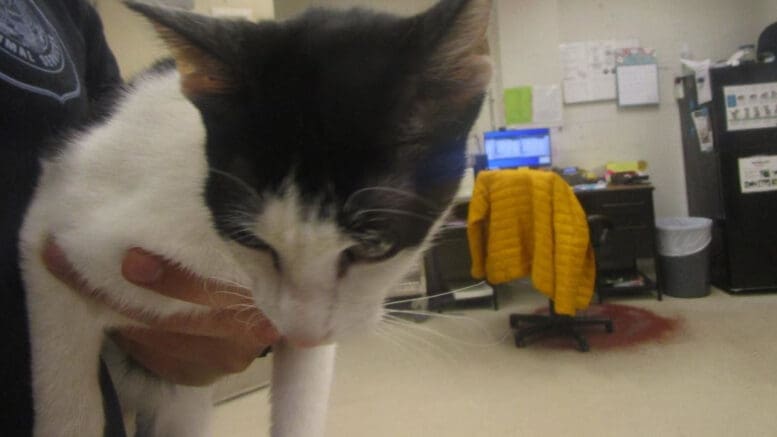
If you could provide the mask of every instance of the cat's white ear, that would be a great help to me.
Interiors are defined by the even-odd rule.
[[[431,46],[432,52],[424,72],[426,79],[448,84],[447,97],[463,103],[482,94],[491,80],[492,65],[488,57],[487,31],[490,21],[492,10],[491,0],[445,0],[440,2],[421,16],[426,39]]]
[[[162,40],[166,43],[174,59],[181,78],[181,87],[184,94],[189,97],[211,94],[222,94],[234,89],[236,83],[227,64],[214,55],[205,44],[199,43],[199,38],[206,37],[214,28],[218,29],[222,23],[212,18],[163,7],[154,6],[136,1],[127,0],[123,2],[131,9],[146,17],[154,27]]]

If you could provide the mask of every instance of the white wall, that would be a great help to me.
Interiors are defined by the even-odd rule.
[[[436,0],[394,0],[390,1],[382,0],[275,0],[275,5],[276,17],[280,19],[285,19],[293,16],[303,11],[310,6],[321,6],[341,8],[357,7],[365,7],[389,12],[402,15],[408,15],[418,13],[426,9],[436,3]]]
[[[561,166],[601,167],[608,160],[648,160],[651,177],[656,188],[654,196],[657,216],[686,215],[687,209],[678,112],[673,95],[673,78],[679,71],[679,55],[683,42],[687,43],[696,57],[718,59],[727,57],[741,44],[754,42],[765,24],[777,18],[777,0],[654,0],[647,2],[640,0],[497,0],[503,86],[559,84],[562,77],[558,48],[559,43],[587,40],[638,38],[643,46],[657,49],[660,71],[661,104],[657,107],[618,109],[614,102],[564,105],[564,127],[554,135],[554,161]]]
[[[564,126],[554,134],[554,158],[557,165],[598,169],[610,160],[646,160],[656,189],[655,198],[657,216],[687,215],[687,207],[678,112],[673,95],[673,79],[679,72],[679,53],[685,42],[697,58],[724,59],[741,44],[754,42],[763,27],[777,17],[777,0],[655,0],[648,2],[641,0],[495,0],[496,18],[492,47],[498,65],[497,87],[560,84],[562,76],[558,47],[560,43],[584,40],[638,38],[643,46],[655,48],[659,59],[661,103],[658,107],[620,109],[612,102],[564,105]],[[277,18],[286,18],[299,12],[311,4],[341,7],[355,5],[382,9],[401,14],[417,13],[434,4],[432,0],[396,0],[388,3],[374,0],[276,0]],[[500,92],[494,92],[497,124],[502,124]],[[492,121],[483,113],[476,129],[487,130]]]
[[[494,87],[559,84],[562,76],[558,50],[559,43],[584,40],[638,38],[643,46],[655,48],[659,59],[661,103],[658,107],[618,109],[614,102],[568,105],[564,106],[564,126],[553,135],[555,164],[596,169],[609,160],[648,160],[651,177],[656,188],[655,201],[658,216],[685,215],[687,210],[678,113],[673,94],[673,78],[679,71],[679,54],[683,43],[687,43],[696,58],[724,59],[742,43],[753,43],[766,25],[777,20],[777,0],[572,0],[494,0],[497,14],[492,30],[491,46],[498,68]],[[107,38],[116,53],[125,78],[138,71],[166,52],[147,24],[127,11],[115,0],[95,0],[105,24]],[[254,9],[256,19],[273,15],[282,20],[294,15],[311,5],[338,7],[363,6],[405,15],[421,12],[433,4],[435,0],[241,0],[195,0],[195,10],[206,13],[214,6],[247,7]],[[496,119],[492,124],[486,105],[475,131],[489,130],[493,124],[502,124],[500,91],[491,93],[495,99]]]
[[[107,40],[115,55],[124,78],[129,78],[146,68],[157,59],[168,56],[167,50],[162,42],[158,39],[154,30],[148,22],[122,5],[121,1],[113,0],[95,0],[94,3],[102,19]],[[272,0],[194,0],[195,11],[206,14],[210,13],[212,7],[250,8],[253,12],[253,19],[274,18],[274,5]]]

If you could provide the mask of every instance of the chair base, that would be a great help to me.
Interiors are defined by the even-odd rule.
[[[550,301],[550,315],[530,314],[511,314],[509,319],[510,325],[514,330],[515,345],[520,348],[525,347],[530,340],[551,335],[559,335],[573,338],[577,343],[579,352],[586,352],[590,350],[590,346],[584,336],[579,331],[577,327],[603,325],[607,333],[612,333],[614,329],[612,320],[608,318],[586,317],[574,317],[555,313],[553,302]],[[529,326],[520,326],[525,324]]]

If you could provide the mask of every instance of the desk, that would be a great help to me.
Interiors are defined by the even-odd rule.
[[[662,299],[661,291],[652,280],[639,271],[637,267],[637,259],[650,259],[656,271],[656,275],[660,275],[657,259],[654,211],[652,193],[654,189],[651,185],[625,185],[623,186],[609,186],[603,190],[578,191],[576,194],[587,215],[604,215],[612,221],[613,227],[608,233],[606,241],[596,249],[597,271],[597,281],[596,290],[600,302],[607,296],[615,294],[657,292],[658,301]],[[636,277],[642,278],[643,284],[614,286],[613,281],[617,278],[627,278]]]
[[[662,294],[655,282],[640,272],[637,267],[637,259],[646,259],[652,262],[658,276],[659,275],[655,242],[655,225],[652,193],[654,189],[651,185],[629,185],[625,186],[610,186],[605,189],[575,192],[587,215],[604,215],[612,221],[613,227],[608,233],[607,240],[596,249],[597,269],[597,281],[596,290],[599,302],[612,295],[647,293],[657,292],[658,299],[662,300]],[[436,240],[437,244],[427,253],[424,260],[427,294],[430,298],[430,308],[438,309],[453,304],[453,296],[434,296],[475,282],[469,274],[471,262],[467,241],[466,226],[468,199],[460,199],[454,205],[450,222],[444,227]],[[641,277],[644,281],[642,285],[622,286],[611,286],[607,279],[635,276]],[[498,308],[495,294],[491,298],[494,308]]]
[[[443,226],[435,239],[435,243],[426,254],[424,258],[424,267],[426,283],[426,292],[429,297],[427,309],[436,311],[453,306],[485,303],[493,306],[494,309],[499,309],[495,291],[489,284],[482,287],[469,288],[482,281],[473,279],[470,273],[471,269],[471,260],[467,236],[467,218],[469,202],[469,198],[458,198],[454,202],[448,222]],[[467,292],[458,293],[454,295],[445,293],[462,288],[468,288]]]

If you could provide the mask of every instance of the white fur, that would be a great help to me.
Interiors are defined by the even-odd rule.
[[[269,255],[228,242],[217,235],[202,193],[208,173],[204,146],[206,134],[198,112],[179,90],[177,72],[145,79],[121,104],[110,121],[71,141],[62,154],[44,165],[44,173],[21,232],[22,262],[30,320],[35,408],[35,436],[101,436],[104,422],[97,376],[98,356],[107,329],[132,323],[118,314],[72,291],[51,276],[39,257],[47,237],[53,237],[86,281],[116,303],[157,316],[200,311],[205,308],[165,297],[126,282],[119,271],[125,250],[138,246],[176,262],[200,276],[242,284],[252,290],[256,303],[289,341],[276,347],[272,394],[274,437],[312,437],[324,435],[325,413],[334,360],[334,345],[301,350],[292,345],[329,344],[350,333],[362,331],[378,321],[386,291],[418,258],[418,251],[405,251],[383,263],[353,265],[341,279],[336,276],[339,253],[352,242],[331,223],[303,216],[293,186],[281,197],[272,198],[256,220],[254,231],[277,250],[283,269],[278,274]],[[154,410],[157,437],[207,435],[207,403],[208,391],[158,385],[157,380],[135,376],[121,377],[121,359],[109,353],[105,355],[126,408],[144,415]]]

